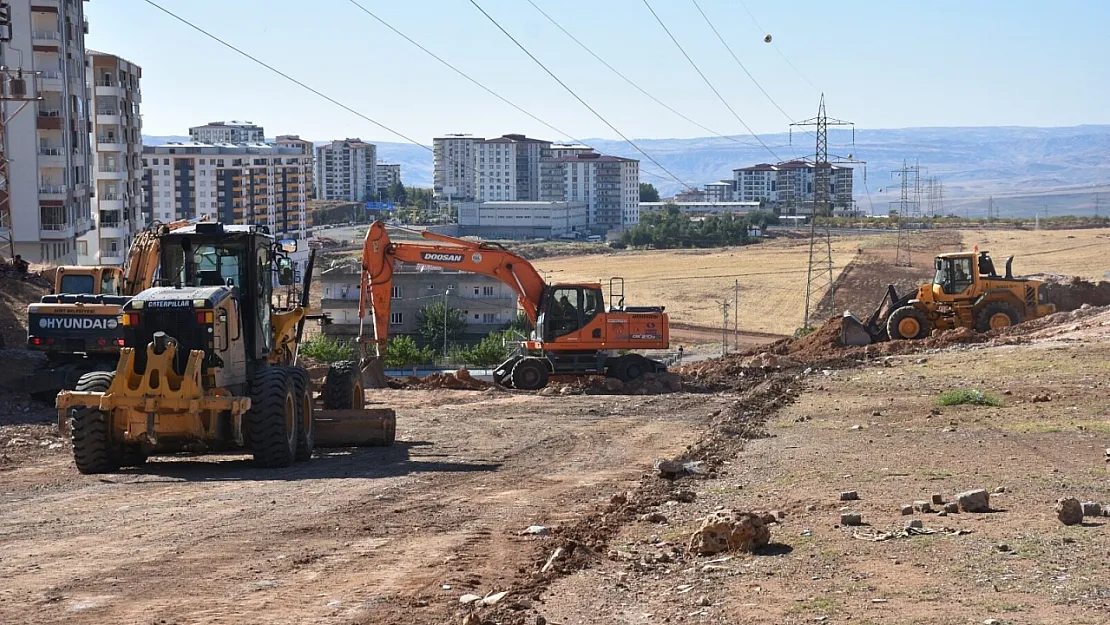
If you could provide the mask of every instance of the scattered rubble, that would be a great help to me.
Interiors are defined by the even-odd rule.
[[[1062,498],[1057,501],[1055,509],[1058,519],[1065,525],[1076,525],[1082,522],[1084,514],[1083,506],[1076,498]]]
[[[989,495],[987,491],[983,489],[977,489],[963,492],[957,495],[958,509],[963,512],[980,513],[990,512]]]
[[[1103,508],[1101,504],[1097,502],[1090,501],[1082,503],[1083,516],[1097,517],[1103,515]]]
[[[723,552],[737,550],[750,552],[768,544],[770,540],[770,530],[760,515],[750,512],[742,512],[726,509],[712,512],[703,522],[701,526],[689,539],[689,551],[701,555],[710,555]]]
[[[399,379],[393,378],[389,380],[389,388],[415,390],[439,390],[443,389],[456,390],[485,390],[494,385],[490,382],[483,381],[472,377],[467,369],[461,369],[454,374],[440,373],[434,373],[422,378],[411,376]]]
[[[844,501],[852,501],[859,500],[859,497],[857,491],[842,491],[839,496],[839,500]]]
[[[840,514],[840,525],[845,526],[859,526],[863,524],[861,513],[851,512],[844,512]]]

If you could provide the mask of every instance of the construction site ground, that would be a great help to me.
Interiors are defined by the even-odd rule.
[[[693,392],[646,396],[521,393],[501,391],[372,391],[370,397],[398,408],[399,442],[393,449],[326,450],[311,462],[284,470],[256,470],[244,456],[156,457],[145,468],[81,477],[48,423],[53,411],[7,397],[0,440],[0,623],[453,623],[470,613],[460,596],[509,592],[499,602],[476,610],[482,623],[664,623],[984,623],[1104,623],[1110,604],[1104,569],[1110,541],[1106,517],[1064,527],[1052,510],[1058,497],[1110,502],[1104,451],[1110,446],[1110,310],[1092,309],[1062,315],[1030,332],[888,357],[875,352],[797,351],[793,369],[746,368],[740,358],[700,363],[686,375]],[[784,511],[766,549],[695,558],[683,549],[698,520],[718,507]],[[1006,491],[991,496],[992,513],[901,516],[901,505],[976,488]],[[999,396],[1003,406],[936,406],[941,391],[976,388]],[[656,476],[653,460],[676,457],[701,461],[695,475],[673,482]],[[884,530],[900,530],[907,519],[920,519],[934,534],[862,540]],[[843,507],[863,514],[863,527],[838,527]],[[550,572],[539,573],[546,560],[562,546]],[[840,491],[857,491],[859,501],[839,501]]]

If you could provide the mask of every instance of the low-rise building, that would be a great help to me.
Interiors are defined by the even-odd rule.
[[[698,202],[663,201],[659,202],[640,202],[640,213],[665,210],[669,206],[674,206],[684,213],[691,215],[702,215],[727,213],[742,214],[759,210],[760,202]]]
[[[249,121],[233,121],[227,122],[221,121],[211,122],[205,125],[189,128],[190,141],[200,143],[265,143],[264,128]]]
[[[458,220],[461,235],[495,239],[516,239],[555,238],[574,233],[583,233],[588,229],[589,207],[585,201],[494,202],[466,202],[459,204]]]
[[[445,300],[449,308],[459,309],[464,313],[467,323],[462,342],[473,343],[492,332],[502,330],[515,320],[517,313],[517,298],[514,291],[496,278],[480,274],[446,270],[436,267],[399,263],[394,271],[390,316],[390,335],[410,335],[418,338],[421,311],[429,304]],[[346,263],[331,267],[321,273],[322,302],[321,308],[331,321],[322,327],[326,335],[348,340],[358,335],[360,322],[373,323],[371,318],[360,319],[358,313],[361,284],[361,269],[357,263]]]
[[[711,202],[729,202],[733,200],[733,194],[734,184],[729,181],[717,181],[719,182],[708,183],[704,185],[706,201]]]

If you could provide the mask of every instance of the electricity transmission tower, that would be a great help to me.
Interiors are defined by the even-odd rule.
[[[828,148],[828,126],[852,126],[854,144],[854,123],[827,117],[824,97],[822,93],[817,117],[790,125],[802,127],[816,127],[816,146],[814,164],[814,194],[810,233],[809,254],[803,328],[811,327],[812,316],[826,292],[831,307],[835,306],[835,279],[833,268],[830,231],[832,211],[830,196],[832,166],[829,161]],[[822,224],[818,225],[819,218],[824,218]]]
[[[897,221],[897,237],[895,266],[907,267],[912,266],[912,258],[908,238],[903,231],[903,225],[906,218],[919,216],[920,210],[917,193],[919,177],[918,166],[910,167],[904,159],[903,168],[891,172],[891,178],[897,176],[900,180],[900,199],[892,203]],[[915,182],[911,185],[911,173]]]

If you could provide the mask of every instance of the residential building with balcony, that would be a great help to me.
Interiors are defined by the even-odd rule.
[[[494,277],[421,265],[398,263],[394,272],[389,326],[391,335],[411,335],[419,341],[420,313],[425,306],[446,299],[448,307],[462,310],[468,324],[461,341],[469,343],[477,342],[491,332],[505,329],[517,316],[517,296],[513,290]],[[360,321],[372,325],[372,318],[360,319],[358,312],[361,281],[361,269],[357,263],[335,265],[321,273],[322,311],[331,321],[323,326],[324,334],[343,339],[351,339],[358,335]]]
[[[376,163],[376,183],[378,192],[383,192],[390,187],[401,182],[400,164],[396,164]]]
[[[466,134],[450,134],[433,139],[433,188],[435,197],[464,201],[476,199],[475,176],[475,146],[485,139]]]
[[[13,239],[14,253],[31,262],[74,263],[77,258],[77,240],[92,228],[91,203],[92,158],[89,139],[94,115],[87,107],[90,97],[86,74],[84,3],[67,0],[10,0],[11,40],[0,46],[0,66],[7,68],[6,75],[13,78],[22,72],[29,102],[7,101],[0,108],[9,120],[6,126],[8,181],[0,193],[7,196],[0,203],[0,240]],[[121,124],[135,111],[108,110],[103,122]],[[12,88],[12,82],[6,79],[5,89]]]
[[[308,140],[301,139],[298,135],[279,135],[272,144],[272,145],[282,148],[289,148],[297,150],[300,154],[305,155],[311,159],[315,159],[315,148],[314,143]],[[304,187],[304,192],[310,200],[316,198],[314,160],[312,160],[305,180],[301,181]]]
[[[777,185],[776,187],[777,171],[775,166],[767,163],[762,163],[756,165],[733,170],[734,176],[734,185],[738,201],[747,202],[772,202],[776,200]]]
[[[707,202],[731,202],[733,198],[734,183],[730,181],[720,181],[705,184],[704,186]]]
[[[790,161],[773,165],[762,164],[734,170],[734,183],[737,188],[737,196],[742,201],[759,201],[767,203],[783,215],[812,215],[815,198],[814,187],[816,169],[813,163],[802,161]],[[853,189],[853,169],[835,164],[829,164],[829,200],[835,214],[848,214],[854,210]]]
[[[189,128],[189,135],[192,142],[200,143],[227,144],[265,143],[264,128],[249,121],[232,121],[228,122],[220,121],[211,122],[205,125]]]
[[[625,228],[639,223],[639,160],[599,154],[591,151],[568,156],[546,159],[541,162],[540,187],[540,201],[569,202],[585,202],[588,208],[588,223],[591,229],[606,231]]]
[[[144,211],[154,220],[164,222],[192,218],[206,218],[228,224],[265,225],[275,235],[304,240],[310,237],[309,188],[307,184],[312,174],[312,157],[297,148],[263,144],[217,145],[202,143],[169,143],[158,146],[144,146],[142,159],[144,192]]]
[[[527,137],[520,134],[508,134],[501,137],[476,142],[474,146],[474,175],[477,201],[540,201],[540,174],[541,158],[545,150],[550,150],[551,142]]]
[[[95,194],[92,200],[94,228],[77,240],[78,264],[122,264],[133,237],[146,224],[142,209],[142,129],[140,113],[141,93],[140,89],[141,67],[108,53],[88,51],[86,69],[92,97],[92,109],[98,112],[98,121],[94,124],[91,137],[94,153],[92,160]],[[101,123],[99,111],[109,112],[120,111],[119,123]]]
[[[377,198],[376,167],[376,145],[351,138],[343,140],[336,140],[316,148],[316,168],[317,198],[324,200],[337,200],[363,202]]]
[[[492,201],[488,202],[463,202],[458,205],[458,220],[460,236],[476,236],[487,239],[508,239],[529,240],[537,238],[547,239],[560,237],[574,233],[583,233],[587,232],[589,210],[586,201],[544,201],[504,202]]]

